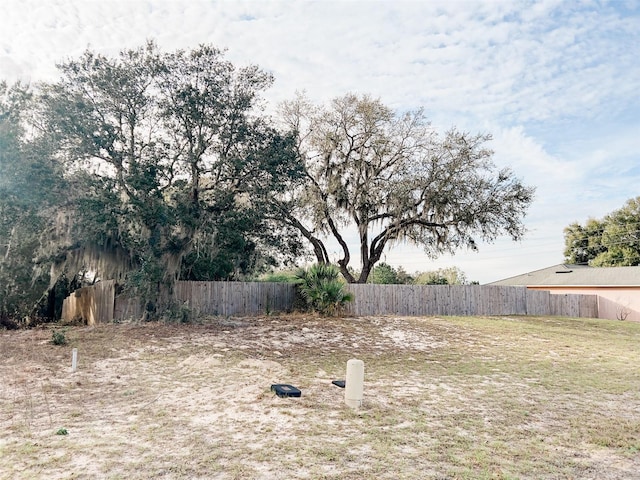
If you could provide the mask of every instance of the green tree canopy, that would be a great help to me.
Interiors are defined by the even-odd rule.
[[[451,267],[447,268],[443,268],[433,271],[421,272],[415,276],[414,283],[418,285],[464,285],[469,283],[465,274],[462,270],[457,267]]]
[[[640,265],[640,196],[627,201],[623,207],[610,213],[600,220],[591,218],[583,225],[575,222],[564,229],[565,239],[565,259],[566,263],[585,264],[598,267],[617,266],[635,266]]]
[[[56,145],[73,190],[50,244],[55,273],[87,267],[107,278],[126,278],[144,297],[158,297],[158,286],[170,286],[178,278],[200,279],[227,278],[247,272],[261,263],[298,254],[297,235],[268,227],[262,210],[266,198],[284,191],[290,178],[300,174],[292,136],[283,136],[263,117],[260,94],[273,83],[271,75],[254,66],[236,68],[215,48],[204,45],[190,51],[162,52],[151,42],[141,48],[123,51],[115,59],[88,51],[79,58],[59,64],[62,80],[43,87],[39,100],[42,129]]]
[[[378,284],[398,284],[402,283],[399,277],[396,269],[384,262],[379,262],[373,269],[369,278],[369,283]]]

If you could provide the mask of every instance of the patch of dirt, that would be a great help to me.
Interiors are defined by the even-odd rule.
[[[204,318],[201,324],[126,324],[66,328],[67,346],[51,345],[51,327],[22,331],[0,331],[0,457],[0,479],[178,478],[269,479],[285,475],[292,478],[512,478],[573,478],[626,479],[640,478],[640,440],[633,437],[640,430],[639,392],[613,393],[617,384],[604,385],[613,392],[601,392],[567,378],[556,379],[554,368],[574,368],[570,339],[539,334],[537,320],[515,319],[513,326],[536,329],[505,333],[504,320],[468,321],[437,318],[323,318],[306,314],[249,318]],[[344,391],[332,385],[331,380],[343,378],[347,359],[362,358],[365,362],[365,407],[354,411],[344,405]],[[277,398],[269,389],[272,383],[293,383],[304,392],[300,399]],[[607,408],[602,425],[611,430],[600,439],[579,420],[597,420],[593,409]],[[593,345],[593,357],[601,366],[616,353],[606,351],[607,339]],[[618,368],[626,387],[640,384],[623,366]],[[626,359],[640,360],[640,352],[632,344],[624,354]],[[71,372],[71,349],[78,348],[78,370]],[[610,426],[621,418],[628,422],[626,430]],[[589,346],[575,345],[575,354],[589,352]],[[544,339],[545,351],[530,349]],[[69,435],[55,434],[64,427]]]

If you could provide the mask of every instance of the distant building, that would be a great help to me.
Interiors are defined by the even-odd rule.
[[[598,302],[599,318],[640,321],[640,266],[628,267],[592,267],[584,265],[571,265],[561,264],[490,283],[489,285],[510,286],[524,286],[529,289],[540,290],[546,290],[553,294],[592,294],[598,296]]]

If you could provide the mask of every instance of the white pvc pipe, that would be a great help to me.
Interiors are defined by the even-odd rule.
[[[363,394],[364,372],[364,364],[362,360],[350,359],[347,363],[346,377],[345,382],[345,403],[350,407],[355,408],[359,408],[362,406]]]
[[[77,368],[77,348],[74,348],[72,351],[72,372],[75,372]]]

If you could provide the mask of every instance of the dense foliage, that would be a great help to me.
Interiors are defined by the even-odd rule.
[[[271,75],[253,66],[238,69],[224,59],[221,52],[206,45],[190,51],[163,53],[151,42],[140,49],[124,51],[114,59],[88,51],[82,57],[59,64],[61,79],[55,83],[39,85],[33,92],[2,86],[0,120],[0,197],[3,293],[1,298],[3,315],[23,315],[62,276],[90,273],[92,279],[115,278],[147,301],[149,315],[153,315],[177,279],[207,280],[242,278],[265,266],[299,257],[302,248],[295,233],[270,226],[263,210],[264,198],[282,191],[299,173],[293,135],[279,134],[262,114],[260,94],[273,83]],[[20,304],[16,292],[29,291]]]
[[[376,284],[429,285],[461,285],[478,284],[478,281],[469,281],[465,273],[458,267],[450,267],[429,271],[417,271],[410,274],[406,272],[402,266],[396,268],[384,262],[380,262],[373,269],[367,283]],[[297,271],[289,270],[277,270],[263,274],[259,277],[259,281],[270,282],[295,283],[299,280],[296,276]],[[358,271],[352,271],[353,276],[358,276]]]
[[[425,285],[464,285],[470,283],[463,271],[456,267],[442,268],[432,271],[418,271],[412,274],[408,274],[402,267],[395,268],[382,261],[374,267],[367,283],[380,284],[402,284]]]
[[[296,236],[270,235],[261,211],[262,199],[280,190],[297,171],[292,138],[278,134],[259,114],[259,94],[273,82],[270,75],[253,66],[237,70],[218,50],[204,45],[190,52],[160,53],[153,43],[137,50],[122,52],[117,59],[87,52],[79,59],[61,64],[62,81],[45,87],[40,100],[45,127],[55,136],[63,163],[83,190],[71,207],[66,241],[57,243],[57,270],[86,264],[103,275],[124,277],[134,292],[147,300],[151,315],[164,295],[178,278],[201,280],[236,278],[254,270],[259,262],[274,262],[275,252],[288,254]]]
[[[565,239],[565,262],[573,264],[587,264],[598,267],[617,266],[635,266],[640,265],[640,196],[627,201],[623,207],[612,212],[601,219],[590,218],[582,225],[576,222],[566,227],[564,231]]]
[[[344,280],[340,278],[340,271],[333,265],[322,263],[318,263],[306,269],[300,269],[296,274],[299,291],[305,300],[310,309],[324,315],[335,315],[341,312],[348,302],[353,301],[353,295],[346,291]]]

